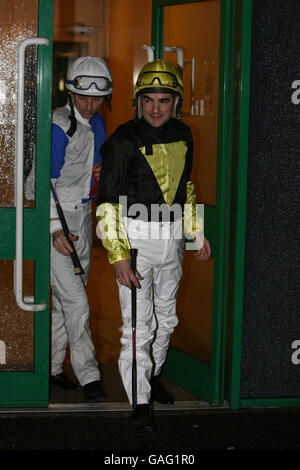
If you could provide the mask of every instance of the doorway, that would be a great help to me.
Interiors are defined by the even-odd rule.
[[[146,46],[155,45],[155,54],[181,67],[185,86],[185,95],[182,119],[193,129],[195,150],[193,177],[199,202],[204,206],[206,233],[213,247],[213,258],[207,263],[196,263],[193,258],[193,244],[186,244],[183,278],[178,299],[179,324],[171,340],[170,356],[165,369],[168,386],[174,389],[176,398],[213,403],[223,403],[223,394],[219,392],[224,385],[221,377],[224,372],[223,358],[224,318],[224,261],[227,255],[224,249],[226,242],[225,224],[226,184],[226,161],[229,157],[223,136],[228,133],[228,123],[222,109],[219,113],[219,102],[225,98],[220,91],[220,83],[228,78],[224,73],[224,50],[229,48],[231,39],[229,32],[231,27],[230,2],[221,0],[173,1],[146,0],[137,4],[133,10],[130,0],[116,0],[97,2],[98,16],[89,17],[90,7],[81,12],[80,5],[69,11],[70,19],[66,19],[67,9],[60,10],[60,0],[55,0],[54,5],[54,56],[59,51],[58,59],[66,62],[75,59],[83,47],[89,55],[93,53],[103,56],[109,63],[113,76],[114,88],[111,113],[103,112],[108,136],[118,125],[134,117],[134,110],[131,106],[133,86],[139,69],[148,61]],[[121,317],[117,287],[112,266],[108,263],[106,253],[98,239],[94,236],[91,267],[87,288],[91,312],[90,325],[99,363],[103,369],[104,384],[109,394],[109,401],[127,400],[118,373],[117,364],[120,348],[120,335]],[[103,39],[101,50],[96,50],[96,39],[100,34]],[[182,53],[182,64],[178,64],[178,48]],[[73,20],[73,29],[65,24]],[[159,12],[160,24],[156,21]],[[64,29],[60,24],[65,21]],[[117,383],[117,390],[112,391]],[[222,71],[219,77],[220,66]]]

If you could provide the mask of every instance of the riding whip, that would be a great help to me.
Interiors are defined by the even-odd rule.
[[[80,262],[77,252],[71,239],[70,238],[69,234],[70,234],[68,226],[61,206],[53,186],[52,182],[50,182],[51,188],[52,193],[54,198],[57,210],[62,227],[65,236],[73,251],[70,254],[74,267],[74,271],[76,275],[80,275],[84,274],[84,271]]]
[[[132,281],[131,283],[131,294],[132,316],[132,399],[133,409],[136,409],[137,403],[137,374],[136,353],[136,316],[137,312],[136,291],[136,287]],[[135,275],[136,271],[137,257],[138,249],[130,249],[131,259],[131,269]]]

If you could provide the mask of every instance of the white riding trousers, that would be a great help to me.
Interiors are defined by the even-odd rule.
[[[84,286],[79,275],[75,275],[71,257],[60,254],[51,243],[51,276],[52,298],[52,376],[62,372],[68,341],[70,346],[71,361],[74,372],[82,386],[92,381],[99,380],[100,376],[98,365],[95,356],[95,351],[89,326],[89,308],[88,301]],[[74,243],[85,274],[81,276],[85,284],[87,280],[90,264],[92,241],[92,223],[91,202],[85,204],[79,203],[64,205],[64,213],[71,233],[79,237]]]
[[[182,263],[184,251],[184,240],[182,236],[182,221],[171,222],[147,222],[124,218],[125,226],[128,222],[127,231],[131,248],[138,248],[137,263],[137,270],[144,279],[140,281],[141,289],[137,289],[136,349],[137,373],[137,404],[149,403],[151,390],[149,382],[152,374],[158,375],[165,361],[168,349],[170,336],[178,322],[176,311],[176,303],[179,284],[182,274]],[[130,403],[132,403],[132,339],[131,310],[131,290],[118,282],[123,324],[120,330],[122,334],[121,340],[122,346],[119,359],[119,368],[123,383]]]

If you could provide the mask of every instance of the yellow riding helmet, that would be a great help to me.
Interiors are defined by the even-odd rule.
[[[139,74],[134,89],[134,95],[133,104],[136,108],[136,116],[141,119],[141,107],[139,103],[141,93],[172,93],[177,95],[175,100],[173,113],[177,119],[180,119],[183,94],[184,94],[182,77],[174,65],[159,59],[157,59],[144,65]]]
[[[141,92],[169,92],[178,94],[183,97],[183,81],[178,71],[173,64],[164,61],[160,59],[157,59],[144,65],[139,74],[137,80],[134,90],[134,99]]]

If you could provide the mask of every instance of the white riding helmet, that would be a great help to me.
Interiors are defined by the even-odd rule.
[[[88,56],[79,58],[72,65],[68,73],[66,88],[70,91],[77,94],[91,96],[106,96],[111,94],[113,89],[112,76],[107,64],[102,58]]]

